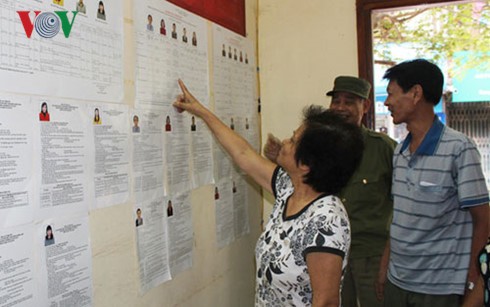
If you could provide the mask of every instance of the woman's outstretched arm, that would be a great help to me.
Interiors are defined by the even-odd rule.
[[[207,125],[216,138],[238,166],[261,186],[268,191],[272,193],[271,178],[277,165],[263,157],[254,150],[249,143],[225,124],[214,114],[200,103],[188,90],[182,80],[179,79],[178,83],[182,91],[173,105],[180,110],[184,110],[192,114],[201,118]]]

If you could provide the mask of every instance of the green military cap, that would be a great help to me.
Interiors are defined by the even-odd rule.
[[[336,92],[346,92],[354,94],[362,98],[367,99],[369,96],[371,85],[368,81],[360,78],[349,76],[340,76],[335,79],[334,84],[334,88],[330,91],[325,94],[328,96],[332,96]]]

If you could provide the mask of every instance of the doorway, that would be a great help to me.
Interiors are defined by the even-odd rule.
[[[393,125],[390,114],[383,104],[386,97],[386,82],[382,77],[387,68],[402,61],[422,57],[434,62],[445,72],[446,83],[443,98],[435,108],[435,112],[440,119],[449,126],[466,134],[474,140],[482,156],[482,164],[487,181],[487,186],[490,187],[490,107],[490,65],[485,66],[490,56],[490,49],[484,49],[483,59],[479,59],[482,55],[479,43],[490,45],[490,32],[489,28],[490,0],[446,1],[409,1],[391,1],[357,0],[359,76],[371,81],[373,85],[372,107],[364,123],[372,129],[386,133],[399,142],[405,138],[407,131],[403,125]],[[472,35],[475,30],[473,24],[461,22],[463,18],[474,20],[479,31],[486,31],[480,40],[472,43],[465,39],[465,35]],[[443,45],[448,41],[437,36],[438,32],[456,36],[455,44]],[[427,27],[434,31],[427,33]]]

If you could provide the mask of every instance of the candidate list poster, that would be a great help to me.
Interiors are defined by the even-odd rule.
[[[174,116],[169,110],[177,95],[181,93],[177,80],[181,78],[192,92],[205,106],[209,106],[208,53],[207,30],[205,20],[168,2],[152,0],[135,3],[136,66],[136,107],[162,110],[167,113],[167,120],[165,128],[167,139],[165,150],[167,157],[167,185],[169,189],[168,193],[177,193],[208,184],[213,182],[212,140],[211,136],[200,120],[192,117],[187,114]],[[180,130],[175,127],[170,131],[173,122],[182,122],[186,130]],[[179,180],[174,176],[176,170],[179,174]]]
[[[138,263],[139,265],[140,287],[140,293],[144,293],[171,278],[169,265],[168,242],[168,232],[166,214],[167,213],[164,197],[159,197],[149,201],[137,202],[134,207],[135,215],[135,219],[134,226],[136,230]]]
[[[37,114],[34,108],[31,108],[30,97],[26,96],[2,95],[0,97],[0,227],[7,227],[32,222],[34,209],[36,206],[35,188],[36,188],[34,172],[34,157],[39,156],[39,151],[35,151],[33,139],[37,132],[36,118]],[[26,118],[31,118],[31,120],[26,120]]]
[[[248,203],[248,185],[244,177],[241,176],[233,177],[232,184],[233,211],[234,217],[234,221],[235,237],[239,238],[249,233],[250,231],[249,220]]]
[[[215,200],[215,205],[216,227],[215,225],[216,235],[217,247],[222,248],[236,240],[235,233],[235,225],[234,214],[232,181],[231,178],[222,178],[216,183],[214,196]]]
[[[90,144],[87,132],[89,124],[85,106],[74,101],[45,97],[36,97],[31,99],[31,108],[39,110],[39,115],[31,119],[39,125],[39,133],[35,140],[39,152],[34,155],[36,166],[36,172],[39,176],[39,205],[37,218],[39,219],[78,213],[88,213],[88,201],[91,197],[89,178],[93,178],[93,173],[90,161]]]
[[[34,255],[33,239],[34,225],[29,225],[7,228],[0,228],[0,306],[23,307],[34,306],[36,301],[36,284],[33,255]]]
[[[214,68],[213,72],[214,88],[214,105],[216,113],[224,123],[247,140],[255,150],[260,151],[258,101],[257,94],[254,44],[250,40],[213,23],[213,52]],[[214,164],[216,180],[232,176],[233,172],[230,160],[221,147],[214,144]]]
[[[93,142],[91,155],[93,168],[93,188],[95,200],[93,203],[95,208],[101,208],[119,204],[126,202],[129,196],[129,187],[130,151],[129,140],[130,138],[129,111],[127,106],[116,104],[99,103],[87,106],[87,121],[91,124],[92,128],[87,130],[92,134],[89,138]]]
[[[122,1],[114,0],[96,1],[83,1],[75,0],[55,1],[49,0],[27,1],[6,0],[0,2],[0,13],[2,17],[0,24],[0,77],[0,90],[5,91],[73,98],[83,97],[90,100],[122,102],[123,84],[123,43],[122,36],[123,28]]]
[[[146,201],[150,201],[164,195],[164,178],[163,141],[162,132],[164,120],[164,113],[150,110],[135,109],[131,111],[130,115],[131,123],[132,158],[133,178],[132,186],[134,195],[136,202]]]
[[[175,194],[191,190],[191,170],[190,133],[189,114],[178,113],[176,109],[170,106],[166,113],[166,117],[164,131],[165,150],[164,150],[166,170],[166,195],[175,195]]]
[[[191,173],[192,186],[195,188],[209,184],[214,183],[214,178],[213,173],[214,165],[212,156],[213,152],[213,137],[207,125],[200,119],[190,114],[186,114],[188,119],[190,116],[191,124],[189,127],[190,133],[190,146],[192,170]]]
[[[59,218],[52,218],[41,221],[36,225],[34,240],[35,251],[38,262],[37,272],[38,284],[38,293],[37,306],[76,306],[81,307],[92,306],[92,255],[90,246],[89,235],[88,215],[86,214],[82,215]]]
[[[172,277],[173,277],[183,271],[192,267],[193,247],[194,236],[193,235],[192,211],[190,199],[190,191],[179,194],[165,197],[166,219],[167,219],[169,239],[169,264]]]
[[[165,1],[154,0],[134,1],[135,20],[134,24],[136,39],[136,108],[157,108],[164,109],[169,107],[180,92],[177,81],[180,77],[192,91],[195,96],[199,98],[204,105],[208,106],[208,75],[207,32],[206,23],[204,19]]]

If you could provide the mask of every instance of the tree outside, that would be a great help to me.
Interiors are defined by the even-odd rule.
[[[388,64],[405,60],[396,55],[391,46],[396,45],[410,49],[419,57],[427,58],[439,63],[447,62],[449,75],[454,76],[469,69],[477,67],[490,71],[490,1],[483,0],[457,4],[447,4],[443,6],[421,6],[403,10],[379,11],[373,15],[373,49],[375,63]],[[464,57],[459,55],[466,53]]]
[[[470,72],[476,70],[490,73],[490,0],[460,2],[455,4],[433,5],[423,5],[414,7],[373,11],[372,22],[375,90],[376,130],[388,131],[391,136],[398,140],[403,139],[406,133],[404,126],[393,126],[388,112],[383,105],[385,94],[386,83],[382,79],[383,72],[391,66],[402,61],[415,58],[425,58],[438,64],[444,70],[446,82],[444,97],[446,102],[451,102],[454,89],[453,83],[460,81]],[[444,103],[440,103],[435,110],[441,119],[445,121]],[[490,74],[488,78],[490,85]]]

